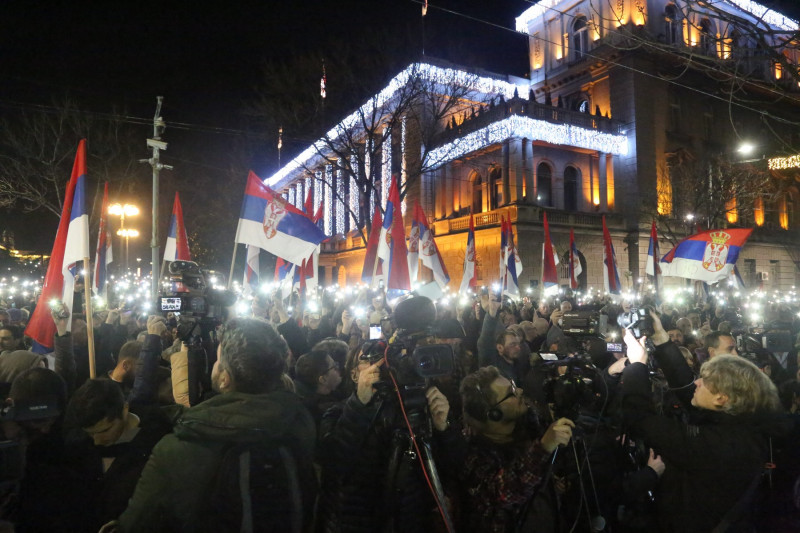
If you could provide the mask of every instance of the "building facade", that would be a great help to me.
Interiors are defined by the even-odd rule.
[[[701,226],[743,226],[756,228],[738,263],[746,283],[783,290],[798,284],[800,205],[797,167],[769,169],[767,159],[800,150],[800,88],[798,84],[798,23],[748,0],[730,0],[713,4],[656,0],[617,0],[606,2],[543,0],[517,17],[517,30],[529,36],[530,78],[523,79],[476,72],[450,65],[418,64],[401,73],[380,93],[329,132],[324,142],[311,146],[266,182],[300,207],[311,189],[315,204],[325,203],[325,232],[333,237],[324,245],[320,262],[326,281],[346,284],[360,280],[364,254],[363,227],[376,202],[384,206],[392,174],[405,183],[405,207],[418,200],[431,221],[454,288],[460,281],[470,212],[475,214],[479,284],[490,284],[499,278],[500,217],[511,219],[524,269],[520,277],[520,288],[537,287],[542,272],[543,212],[547,212],[555,248],[563,256],[567,252],[570,228],[574,228],[584,267],[581,284],[602,289],[602,243],[601,216],[605,215],[613,237],[622,285],[633,290],[644,273],[651,219],[669,229],[660,248],[666,252],[675,240]],[[432,135],[418,134],[424,128],[411,110],[395,116],[387,109],[402,105],[402,92],[413,76],[440,85],[464,86]],[[746,171],[740,179],[725,176],[741,172],[743,165],[761,178],[768,172],[770,184],[761,194],[737,183],[751,179]],[[681,161],[704,161],[699,174],[678,179]],[[364,147],[357,158],[335,143],[360,136]],[[755,153],[745,157],[736,150],[745,140],[754,144]],[[374,192],[358,190],[365,178],[375,184]],[[363,128],[366,112],[377,121]],[[561,268],[562,283],[567,283],[566,268]]]

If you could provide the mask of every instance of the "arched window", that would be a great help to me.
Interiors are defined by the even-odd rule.
[[[578,178],[579,172],[575,167],[569,166],[564,170],[564,209],[570,211],[577,211],[578,207]]]
[[[579,16],[574,21],[572,29],[573,29],[572,42],[574,53],[573,59],[576,60],[582,59],[588,51],[589,38],[588,37],[588,26],[586,16]]]
[[[472,213],[479,213],[483,212],[483,196],[482,192],[483,182],[481,175],[474,171],[470,177],[472,189]]]
[[[552,206],[552,171],[550,166],[546,163],[540,163],[537,168],[537,204],[544,206]]]
[[[710,54],[714,53],[714,39],[712,31],[712,26],[711,21],[707,18],[703,18],[700,23],[700,46],[701,52]]]
[[[681,27],[677,7],[673,4],[669,4],[665,7],[664,16],[664,21],[665,27],[664,31],[666,43],[672,45],[679,44],[681,41]]]
[[[495,209],[503,205],[504,200],[503,197],[503,192],[502,173],[500,167],[492,167],[489,172],[489,184],[490,188],[489,193],[491,201],[490,209]]]

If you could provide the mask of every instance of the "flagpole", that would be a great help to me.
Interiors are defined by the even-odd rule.
[[[96,364],[95,354],[94,335],[93,316],[90,285],[92,284],[86,280],[90,277],[91,267],[89,257],[84,257],[83,262],[85,271],[84,282],[86,317],[88,337],[89,374],[91,379],[96,378]]]
[[[231,262],[228,279],[227,288],[229,290],[231,289],[234,269],[238,242],[234,242],[234,244]]]

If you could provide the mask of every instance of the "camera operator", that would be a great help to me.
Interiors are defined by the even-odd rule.
[[[461,438],[459,432],[448,423],[449,403],[440,389],[425,384],[419,396],[420,405],[413,407],[398,401],[386,364],[397,340],[387,345],[384,340],[366,340],[358,352],[349,376],[356,386],[355,391],[347,400],[325,412],[321,424],[317,455],[322,467],[322,485],[318,506],[318,521],[321,530],[371,533],[377,531],[409,532],[430,531],[434,529],[436,504],[424,475],[406,424],[420,411],[424,411],[424,421],[414,431],[421,450],[428,438],[421,435],[430,432],[434,458],[438,449],[451,450]],[[417,297],[410,300],[426,300],[432,308],[430,300]],[[400,309],[398,305],[397,319],[400,324]],[[410,387],[399,385],[406,393]]]
[[[574,423],[566,418],[559,419],[551,424],[544,433],[540,434],[538,425],[528,415],[528,407],[522,395],[523,391],[491,365],[465,377],[460,388],[464,410],[464,419],[474,433],[467,447],[460,474],[465,500],[463,504],[464,515],[462,523],[466,531],[487,532],[504,532],[527,516],[521,516],[528,508],[525,504],[537,494],[544,479],[550,454],[560,445],[565,445],[571,440]],[[536,522],[536,531],[556,531],[555,508],[547,505],[532,505],[533,518]]]
[[[623,412],[633,438],[641,438],[663,458],[666,468],[657,496],[659,522],[663,531],[698,532],[737,530],[748,531],[752,528],[751,503],[769,455],[769,436],[786,431],[784,421],[779,415],[779,402],[776,389],[767,376],[746,359],[730,354],[717,355],[701,367],[700,376],[696,381],[677,347],[670,341],[657,316],[651,313],[654,323],[652,341],[655,346],[654,355],[668,382],[688,411],[688,421],[656,414],[654,410],[644,337],[637,340],[629,329],[625,335],[630,364],[623,372]]]

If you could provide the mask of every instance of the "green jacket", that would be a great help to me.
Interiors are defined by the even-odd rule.
[[[166,436],[155,446],[127,508],[119,519],[119,530],[124,532],[197,531],[203,528],[196,521],[202,521],[204,504],[227,445],[260,441],[279,441],[287,444],[303,467],[311,468],[315,438],[314,422],[298,397],[291,392],[280,390],[264,394],[224,393],[190,408],[185,408],[178,420],[173,433]]]

